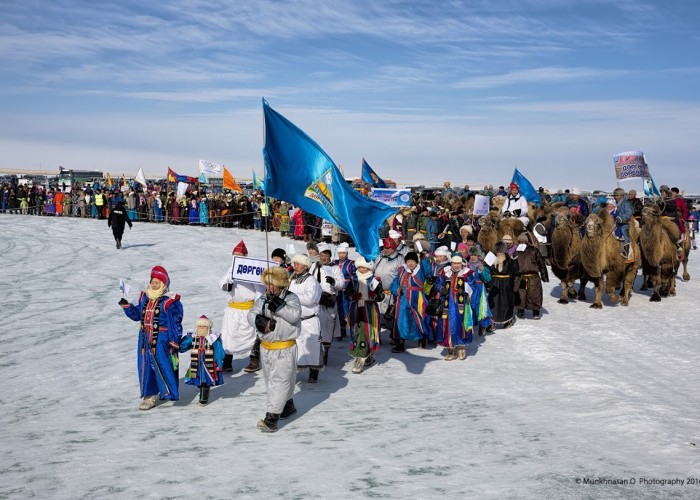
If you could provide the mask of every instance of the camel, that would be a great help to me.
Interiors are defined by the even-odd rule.
[[[680,230],[672,220],[661,219],[660,210],[656,205],[648,205],[642,209],[642,224],[639,236],[641,249],[643,270],[645,275],[651,279],[653,291],[650,301],[660,301],[662,296],[675,295],[675,283],[676,273],[679,267],[678,253],[675,242],[680,235]]]
[[[581,263],[585,277],[595,284],[596,296],[590,308],[602,309],[602,294],[604,289],[613,302],[621,302],[621,305],[628,305],[630,296],[641,260],[640,250],[638,244],[638,232],[634,223],[629,226],[630,240],[634,255],[634,261],[627,264],[620,252],[620,242],[614,237],[615,225],[614,220],[606,210],[601,208],[598,214],[591,214],[585,221],[586,234],[581,243]],[[621,296],[614,291],[622,284]]]
[[[506,234],[512,235],[513,241],[517,241],[518,235],[525,231],[525,227],[521,221],[515,218],[510,218],[502,219],[499,211],[491,210],[487,215],[483,216],[479,219],[480,228],[477,239],[481,247],[484,252],[492,252],[496,243]]]
[[[574,285],[576,279],[582,278],[578,294],[578,300],[585,300],[585,289],[586,281],[582,274],[580,253],[581,245],[580,228],[584,220],[582,215],[571,212],[568,208],[561,206],[554,213],[554,230],[552,234],[551,257],[551,268],[554,275],[561,280],[561,295],[558,303],[567,304],[570,298],[576,298],[577,294]]]

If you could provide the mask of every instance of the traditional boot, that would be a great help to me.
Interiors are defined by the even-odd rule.
[[[455,354],[455,350],[450,348],[448,351],[447,355],[444,358],[445,361],[450,361],[455,360],[457,359],[457,355]]]
[[[297,413],[297,411],[294,404],[293,399],[289,399],[286,403],[282,412],[279,417],[281,419],[286,419],[293,415]]]
[[[394,346],[391,350],[392,353],[400,353],[405,352],[405,340],[402,338],[397,338],[396,341],[395,348]]]
[[[157,402],[158,395],[154,395],[152,396],[148,396],[143,398],[143,401],[139,404],[138,409],[141,410],[149,410],[155,407]]]
[[[257,358],[251,357],[249,363],[243,370],[244,372],[248,373],[252,373],[260,370],[261,369],[259,361],[259,358]]]
[[[533,319],[540,319],[540,310],[538,309],[533,309]]]
[[[466,347],[464,346],[458,346],[457,350],[459,359],[461,360],[465,360],[467,356],[466,349]]]
[[[267,412],[265,418],[257,421],[257,428],[264,432],[269,433],[276,432],[278,429],[277,425],[280,415]]]
[[[325,342],[321,345],[323,345],[323,365],[327,367],[329,352],[331,344],[332,343],[325,343]]]
[[[357,357],[355,360],[352,370],[353,373],[357,374],[362,373],[364,367],[365,361],[366,358]]]
[[[311,368],[309,370],[310,372],[308,382],[311,383],[317,383],[319,374],[319,369]]]
[[[518,309],[517,312],[517,317],[520,318],[524,318],[525,316],[525,310],[523,309]]]
[[[208,402],[210,387],[206,386],[202,386],[200,387],[199,398],[199,404],[204,405],[206,405]]]
[[[424,349],[425,349],[427,345],[427,341],[426,338],[422,337],[419,341],[419,348]]]
[[[370,353],[365,359],[364,363],[364,367],[369,367],[375,364],[376,363],[376,359],[374,357],[373,353]]]
[[[223,361],[222,371],[225,372],[232,372],[233,370],[232,364],[233,356],[229,354],[225,354]]]

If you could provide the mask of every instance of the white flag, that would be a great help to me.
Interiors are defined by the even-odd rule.
[[[131,286],[127,284],[125,280],[120,278],[119,282],[120,286],[120,290],[124,298],[128,297],[131,289]]]
[[[200,172],[208,175],[218,177],[222,176],[222,168],[220,165],[204,160],[199,160],[199,168]]]
[[[146,180],[142,167],[139,167],[139,169],[136,175],[135,180],[135,181],[145,187],[147,187],[147,183]]]
[[[287,244],[286,245],[286,252],[288,256],[292,256],[296,254],[296,251],[294,245],[290,243],[289,243]]]
[[[186,192],[189,185],[188,183],[182,182],[178,182],[176,196],[178,199],[185,195]]]

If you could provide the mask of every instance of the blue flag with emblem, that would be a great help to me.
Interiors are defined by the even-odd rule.
[[[317,143],[291,122],[270,107],[263,98],[264,124],[265,135],[263,153],[266,168],[265,177],[266,195],[286,201],[339,226],[352,238],[359,253],[368,260],[374,259],[379,253],[379,229],[386,219],[397,213],[397,209],[364,197],[349,185],[336,165]]]
[[[375,172],[363,158],[362,161],[362,181],[367,183],[376,188],[389,188],[386,184]]]
[[[542,205],[541,204],[541,198],[539,194],[532,185],[527,178],[522,175],[516,167],[513,175],[512,182],[518,185],[520,193],[529,202],[534,203],[538,206]]]
[[[256,174],[254,170],[252,171],[253,179],[253,188],[256,189],[260,190],[265,191],[265,186],[264,182],[259,179]]]

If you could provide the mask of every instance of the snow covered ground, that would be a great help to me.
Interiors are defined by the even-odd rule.
[[[700,497],[700,371],[697,366],[700,283],[700,253],[693,252],[690,265],[691,281],[678,283],[678,296],[650,304],[648,293],[634,294],[629,308],[605,302],[603,311],[590,309],[586,303],[557,304],[559,283],[545,284],[544,318],[538,322],[527,319],[472,343],[466,361],[444,362],[439,349],[410,349],[405,354],[392,354],[386,341],[377,355],[379,363],[359,375],[352,374],[346,343],[333,343],[329,364],[316,385],[307,384],[307,373],[300,373],[295,401],[299,412],[275,434],[262,434],[254,426],[266,409],[263,375],[242,373],[246,360],[239,360],[207,407],[198,407],[196,388],[180,383],[181,401],[145,412],[137,410],[139,399],[135,353],[138,325],[125,317],[119,306],[119,277],[133,285],[132,302],[147,283],[151,266],[161,264],[170,272],[172,291],[181,294],[185,312],[184,329],[191,330],[198,315],[207,314],[218,328],[226,303],[217,283],[230,263],[232,247],[243,237],[252,257],[265,255],[265,233],[227,229],[138,224],[124,235],[124,250],[118,251],[105,221],[0,215],[0,340],[1,400],[0,425],[0,498],[125,498],[148,497],[193,498],[458,498],[631,498]],[[271,232],[269,250],[291,241]],[[684,485],[657,484],[670,479],[684,480]],[[188,357],[181,357],[181,378]]]

